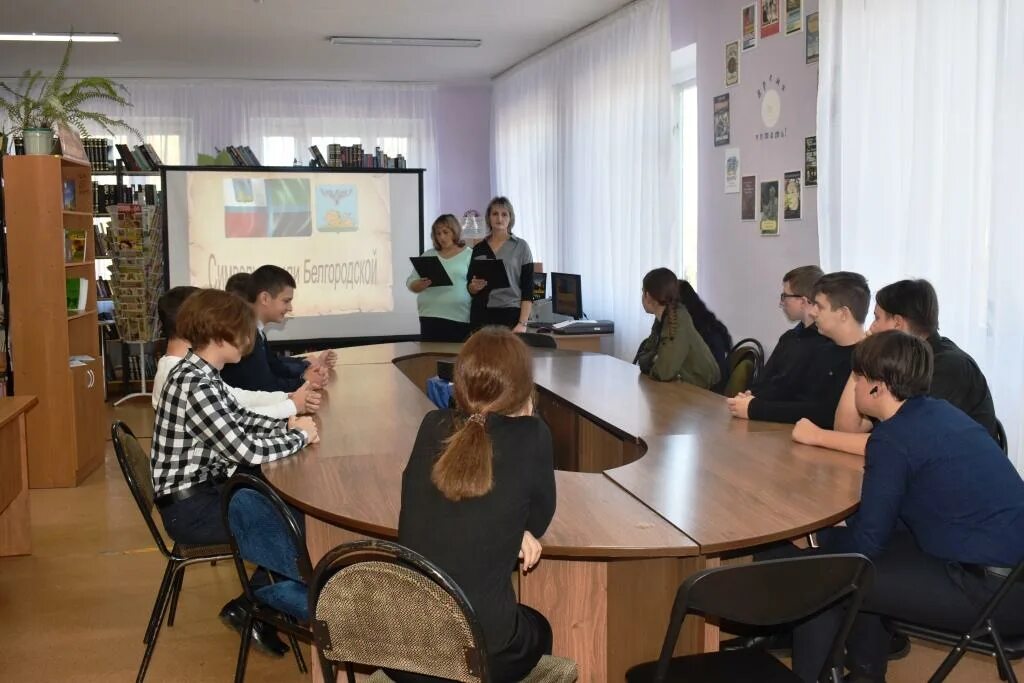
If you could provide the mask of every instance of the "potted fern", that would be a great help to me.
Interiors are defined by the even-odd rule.
[[[69,80],[66,75],[72,51],[72,41],[69,40],[60,66],[54,76],[44,76],[41,71],[25,70],[15,89],[0,81],[0,109],[11,124],[10,136],[21,134],[24,139],[26,154],[50,154],[53,147],[54,125],[63,122],[84,136],[88,135],[87,124],[94,124],[115,136],[115,129],[128,130],[141,140],[141,134],[123,120],[83,108],[87,103],[102,100],[129,107],[130,103],[126,98],[127,90],[121,85],[104,77],[91,77]]]

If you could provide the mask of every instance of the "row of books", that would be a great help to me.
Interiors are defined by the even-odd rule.
[[[235,146],[229,145],[222,149],[215,148],[219,155],[222,152],[226,153],[233,165],[244,167],[259,167],[261,164],[256,156],[249,146]]]
[[[142,145],[136,145],[134,149],[130,148],[127,144],[117,144],[116,147],[120,158],[124,163],[125,168],[130,171],[158,171],[163,164],[162,161],[151,144],[146,143]]]
[[[110,172],[115,169],[113,161],[110,158],[110,153],[112,142],[106,138],[92,137],[85,137],[82,140],[85,151],[91,165],[92,170],[96,172]]]
[[[351,168],[368,168],[403,169],[407,167],[404,155],[400,154],[393,158],[387,154],[378,146],[372,155],[364,152],[361,144],[346,146],[332,143],[328,145],[328,156],[325,164],[330,167]],[[324,166],[324,159],[318,147],[315,145],[309,148],[318,165]]]
[[[136,203],[141,200],[143,204],[156,205],[157,186],[152,184],[128,185],[111,185],[92,182],[92,208],[94,215],[100,215],[108,213],[108,207],[123,203]]]

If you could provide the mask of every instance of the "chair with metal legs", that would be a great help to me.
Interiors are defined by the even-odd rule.
[[[143,449],[128,426],[119,420],[111,425],[111,436],[116,456],[126,482],[158,549],[167,560],[167,564],[143,640],[147,647],[135,681],[140,683],[144,680],[162,624],[165,618],[168,626],[173,626],[185,568],[191,565],[232,558],[230,545],[189,545],[173,543],[170,549],[153,517],[154,497],[149,454]]]

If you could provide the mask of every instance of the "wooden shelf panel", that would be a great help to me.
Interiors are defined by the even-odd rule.
[[[87,161],[84,162],[68,158],[61,156],[60,159],[62,166],[68,166],[79,167],[91,170],[91,163]]]
[[[63,210],[63,215],[67,217],[69,216],[80,217],[88,217],[92,219],[93,215],[91,211],[85,212],[85,211]]]
[[[71,321],[86,317],[90,315],[96,315],[96,309],[90,309],[74,314],[68,315],[68,321]]]
[[[72,268],[86,266],[95,266],[95,260],[84,260],[86,261],[72,262],[65,262],[65,268]]]

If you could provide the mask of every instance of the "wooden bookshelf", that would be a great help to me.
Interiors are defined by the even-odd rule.
[[[73,487],[103,463],[105,449],[105,422],[103,398],[103,372],[100,358],[95,281],[95,248],[92,224],[91,170],[89,164],[53,156],[8,156],[4,162],[5,205],[9,270],[12,365],[16,395],[37,395],[40,404],[28,415],[28,468],[30,488]],[[82,312],[67,311],[65,279],[86,278],[87,300]],[[65,263],[65,230],[85,231],[86,247],[83,262]],[[63,182],[70,180],[75,182],[74,205],[65,210],[63,199]],[[76,367],[69,367],[71,356],[88,356],[94,359]]]

